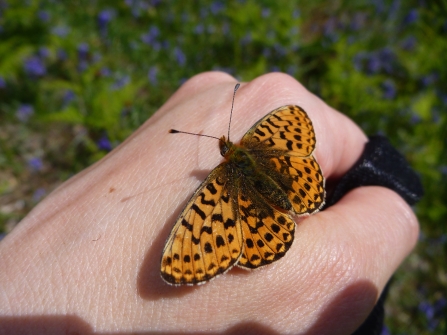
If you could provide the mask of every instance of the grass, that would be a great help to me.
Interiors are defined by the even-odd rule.
[[[0,232],[7,233],[49,192],[71,176],[98,160],[135,130],[188,78],[203,71],[223,70],[245,82],[270,71],[288,72],[329,104],[355,120],[367,134],[382,133],[403,153],[422,178],[425,191],[424,199],[415,207],[422,230],[417,248],[397,272],[387,305],[386,334],[445,334],[447,330],[447,277],[445,264],[447,249],[447,135],[447,69],[444,64],[447,51],[447,1],[324,1],[306,2],[241,0],[230,2],[217,1],[179,2],[173,5],[157,0],[92,1],[79,0],[69,2],[0,0]]]

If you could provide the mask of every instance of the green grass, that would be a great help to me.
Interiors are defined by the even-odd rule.
[[[387,305],[387,329],[393,334],[445,334],[447,330],[447,277],[445,264],[447,251],[447,135],[447,69],[445,65],[447,50],[447,1],[323,1],[307,2],[242,0],[230,2],[209,1],[168,3],[155,0],[109,1],[0,1],[0,231],[8,233],[42,197],[71,176],[98,160],[135,130],[188,78],[203,71],[223,70],[245,82],[270,71],[288,72],[329,104],[350,116],[369,134],[382,133],[403,153],[422,178],[426,195],[415,209],[421,224],[422,232],[417,249],[397,272]]]

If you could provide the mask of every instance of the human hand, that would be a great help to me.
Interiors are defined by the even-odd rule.
[[[219,136],[226,134],[232,95],[235,79],[226,74],[211,72],[196,76],[187,82],[137,131],[102,160],[70,179],[41,202],[0,244],[0,333],[10,333],[26,330],[30,332],[128,333],[135,332],[195,333],[199,332],[262,333],[351,334],[369,314],[388,279],[415,245],[418,233],[417,221],[410,207],[393,191],[379,187],[356,188],[336,204],[299,222],[292,247],[282,259],[254,272],[236,268],[205,285],[190,287],[171,287],[160,278],[160,262],[163,246],[177,216],[197,186],[221,160],[216,140],[167,134],[170,128]],[[232,141],[237,143],[250,126],[273,109],[288,104],[297,104],[307,112],[314,125],[317,141],[315,155],[327,179],[334,180],[347,172],[360,156],[367,138],[351,120],[329,107],[289,76],[281,74],[268,74],[242,85],[237,94],[231,127]]]

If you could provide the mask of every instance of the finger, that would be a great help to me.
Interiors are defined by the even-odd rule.
[[[381,289],[402,261],[414,247],[418,236],[418,222],[412,210],[401,197],[391,190],[381,187],[361,187],[353,190],[338,202],[336,206],[329,207],[318,215],[309,217],[298,229],[296,245],[305,246],[301,252],[317,256],[331,263],[321,265],[334,274],[341,273],[352,280],[358,278],[363,278],[372,281]],[[309,262],[314,262],[314,257],[309,257]],[[329,254],[338,256],[330,259]],[[355,264],[355,267],[348,267],[349,264]],[[341,283],[347,278],[340,278]],[[321,271],[327,275],[328,271]]]
[[[369,315],[385,285],[394,272],[415,246],[419,232],[417,219],[411,209],[400,196],[388,189],[380,187],[357,188],[349,193],[335,205],[307,219],[297,228],[295,242],[290,253],[278,266],[278,272],[286,283],[296,282],[295,298],[310,302],[309,306],[298,305],[296,312],[300,309],[313,312],[306,316],[317,324],[334,325],[333,333],[352,333]],[[326,317],[320,316],[324,309]]]

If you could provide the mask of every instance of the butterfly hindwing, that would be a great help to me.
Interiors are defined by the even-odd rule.
[[[246,268],[255,268],[272,263],[283,256],[291,246],[294,236],[295,224],[289,215],[278,210],[273,207],[248,183],[241,182],[238,199],[240,219],[242,225],[243,243],[244,247],[242,255],[239,261],[238,266]]]

